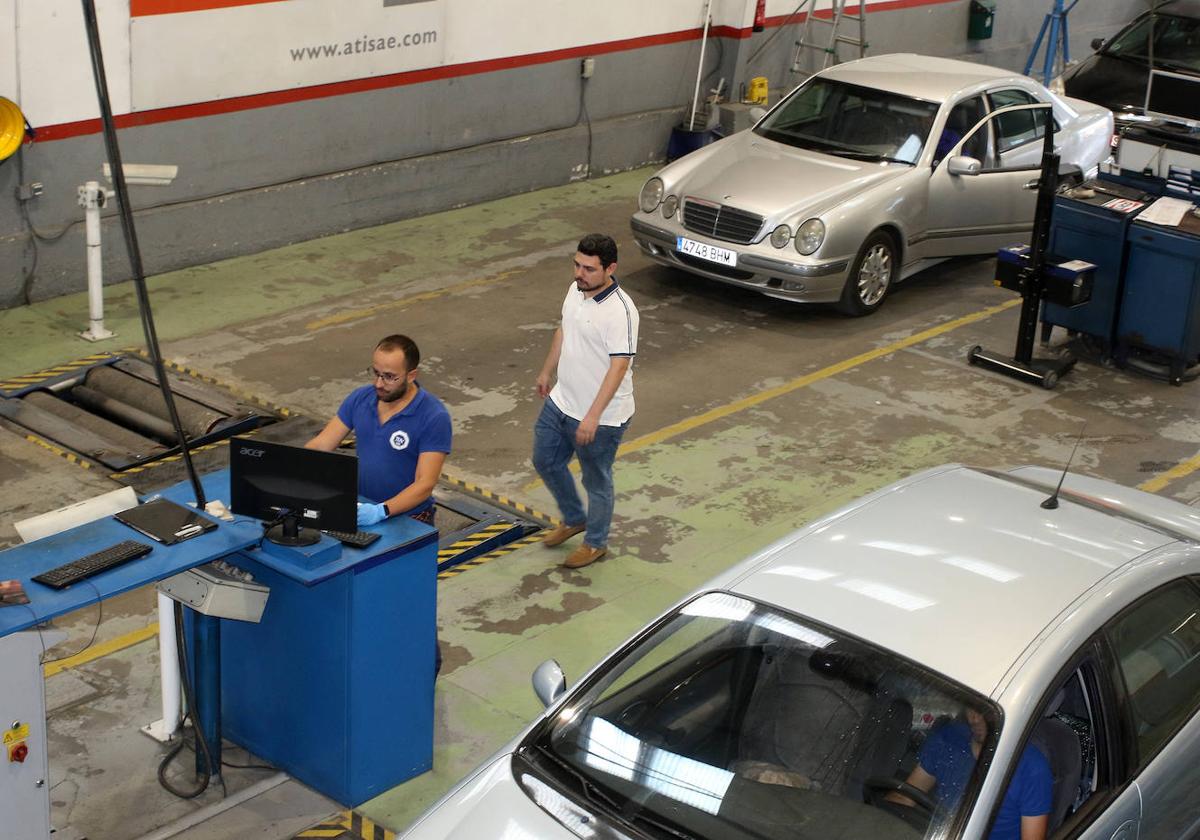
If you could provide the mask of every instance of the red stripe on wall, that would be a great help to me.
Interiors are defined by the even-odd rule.
[[[566,60],[695,40],[702,36],[702,29],[698,27],[681,31],[537,53],[446,66],[285,90],[119,115],[114,118],[119,129],[218,115],[299,102],[543,64]],[[283,1],[279,0],[131,0],[131,9],[178,7],[175,11],[196,10],[190,7],[207,9]],[[52,141],[100,133],[102,126],[99,119],[37,127],[37,141]],[[868,13],[956,2],[960,0],[889,0],[868,5]],[[750,28],[716,26],[709,31],[715,37],[746,39],[753,34]],[[778,26],[803,20],[803,16],[785,16],[767,18],[767,26]]]
[[[285,0],[130,0],[130,11],[131,17],[138,17],[167,14],[202,11],[268,3],[282,2]]]

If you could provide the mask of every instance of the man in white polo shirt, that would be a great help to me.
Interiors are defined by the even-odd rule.
[[[574,280],[562,305],[562,319],[536,383],[538,394],[545,399],[534,433],[533,465],[557,502],[564,524],[546,534],[543,544],[553,548],[578,533],[585,532],[583,544],[568,556],[563,565],[571,569],[585,566],[605,556],[614,501],[612,467],[618,447],[634,411],[631,364],[636,353],[639,318],[634,303],[616,281],[617,245],[610,236],[590,233],[579,242],[574,260]],[[568,466],[572,457],[578,457],[588,502],[586,512]]]

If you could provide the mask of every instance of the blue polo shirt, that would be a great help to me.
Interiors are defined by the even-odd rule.
[[[381,424],[378,415],[378,401],[373,384],[357,388],[344,400],[337,413],[338,418],[355,433],[358,458],[358,490],[360,495],[376,503],[383,502],[400,492],[414,481],[419,455],[424,452],[450,452],[452,435],[450,415],[441,401],[419,386],[414,398],[404,409]],[[411,514],[420,513],[433,505],[432,497],[404,513]]]
[[[1053,777],[1045,756],[1034,745],[1026,745],[1003,798],[1001,806],[989,835],[989,840],[1019,840],[1021,817],[1047,815],[1051,809]],[[956,809],[976,763],[971,747],[971,732],[967,723],[954,721],[931,732],[919,752],[919,761],[922,768],[938,780],[932,795],[938,806],[949,810]]]

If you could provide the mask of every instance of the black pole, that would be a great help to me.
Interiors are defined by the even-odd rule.
[[[1032,111],[1035,120],[1044,114],[1045,122],[1043,153],[1031,240],[1031,247],[1028,264],[1023,271],[1023,298],[1014,358],[1017,362],[1027,365],[1031,364],[1038,319],[1045,286],[1043,271],[1048,247],[1053,203],[1057,188],[1060,157],[1054,152],[1053,137],[1054,120],[1051,108],[1048,104],[1044,110]]]
[[[91,59],[101,115],[105,145],[119,208],[122,228],[130,262],[146,344],[172,424],[178,438],[184,463],[193,488],[197,506],[202,509],[206,503],[204,492],[190,455],[187,439],[181,424],[162,360],[152,314],[135,226],[126,183],[107,85],[94,0],[81,0]]]

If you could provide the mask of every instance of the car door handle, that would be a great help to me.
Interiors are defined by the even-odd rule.
[[[1026,190],[1035,190],[1039,189],[1040,185],[1040,178],[1036,178],[1029,181],[1022,185],[1022,188]]]

